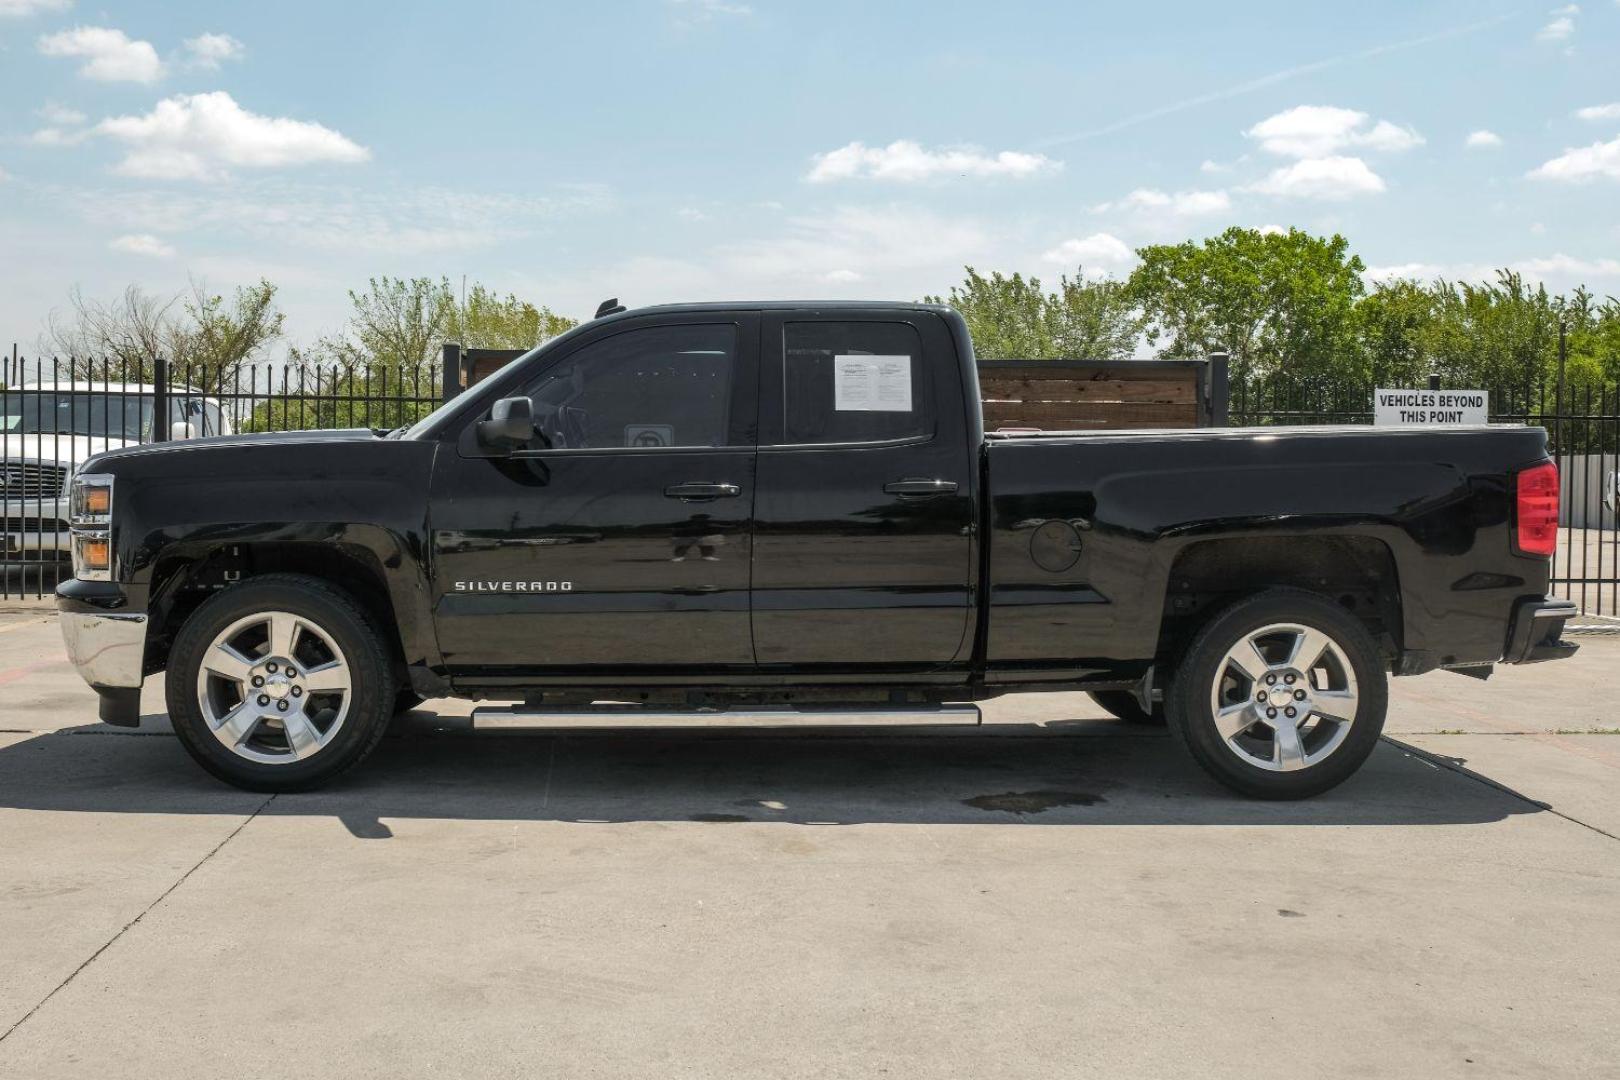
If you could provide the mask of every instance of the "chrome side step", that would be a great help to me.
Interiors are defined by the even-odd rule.
[[[656,727],[693,727],[717,729],[891,726],[981,725],[982,715],[976,703],[934,706],[864,707],[833,709],[751,707],[731,709],[654,710],[635,706],[606,706],[579,708],[478,707],[471,713],[474,730],[643,728]]]

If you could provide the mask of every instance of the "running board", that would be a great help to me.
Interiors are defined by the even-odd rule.
[[[654,710],[634,706],[556,709],[518,707],[478,707],[471,713],[474,730],[601,728],[639,728],[669,726],[715,728],[813,728],[910,725],[981,725],[983,717],[977,704],[941,706],[864,707],[837,709],[765,708]]]

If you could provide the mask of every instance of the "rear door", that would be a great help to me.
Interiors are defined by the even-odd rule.
[[[963,394],[950,333],[938,315],[908,309],[859,311],[766,312],[761,333],[761,404],[753,566],[753,634],[757,661],[766,669],[887,667],[913,669],[947,664],[964,653],[973,602],[973,452],[967,444]]]

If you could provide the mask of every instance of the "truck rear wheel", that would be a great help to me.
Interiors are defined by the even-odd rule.
[[[1387,711],[1387,677],[1382,657],[1364,626],[1332,601],[1301,590],[1277,589],[1242,600],[1221,612],[1197,634],[1176,671],[1165,701],[1171,730],[1203,768],[1223,784],[1249,796],[1271,799],[1297,799],[1319,794],[1346,780],[1366,760],[1378,741]]]
[[[167,683],[167,705],[176,734],[189,753],[210,773],[233,785],[255,791],[282,792],[312,789],[358,763],[376,747],[393,712],[397,687],[383,642],[364,611],[347,593],[316,578],[275,573],[228,588],[203,603],[182,626],[171,651]]]
[[[1135,694],[1128,691],[1095,691],[1087,693],[1100,707],[1118,719],[1134,724],[1151,725],[1162,725],[1166,723],[1165,709],[1162,702],[1156,702],[1150,712],[1143,709]]]

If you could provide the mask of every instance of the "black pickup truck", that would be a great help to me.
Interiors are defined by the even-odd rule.
[[[913,304],[761,304],[620,308],[551,341],[407,429],[243,435],[123,449],[90,459],[72,482],[75,576],[57,589],[65,642],[110,724],[137,724],[143,677],[166,669],[168,711],[183,746],[216,777],[260,791],[310,788],[365,758],[396,713],[432,696],[521,702],[477,711],[520,718],[627,708],[649,722],[719,710],[801,717],[975,711],[974,702],[1012,692],[1081,690],[1127,721],[1165,721],[1199,764],[1235,790],[1269,799],[1311,796],[1345,780],[1371,752],[1384,721],[1388,676],[1556,659],[1576,651],[1560,637],[1573,605],[1546,597],[1559,488],[1542,429],[1512,426],[1450,430],[1333,427],[985,434],[973,353],[964,321],[951,309]]]

